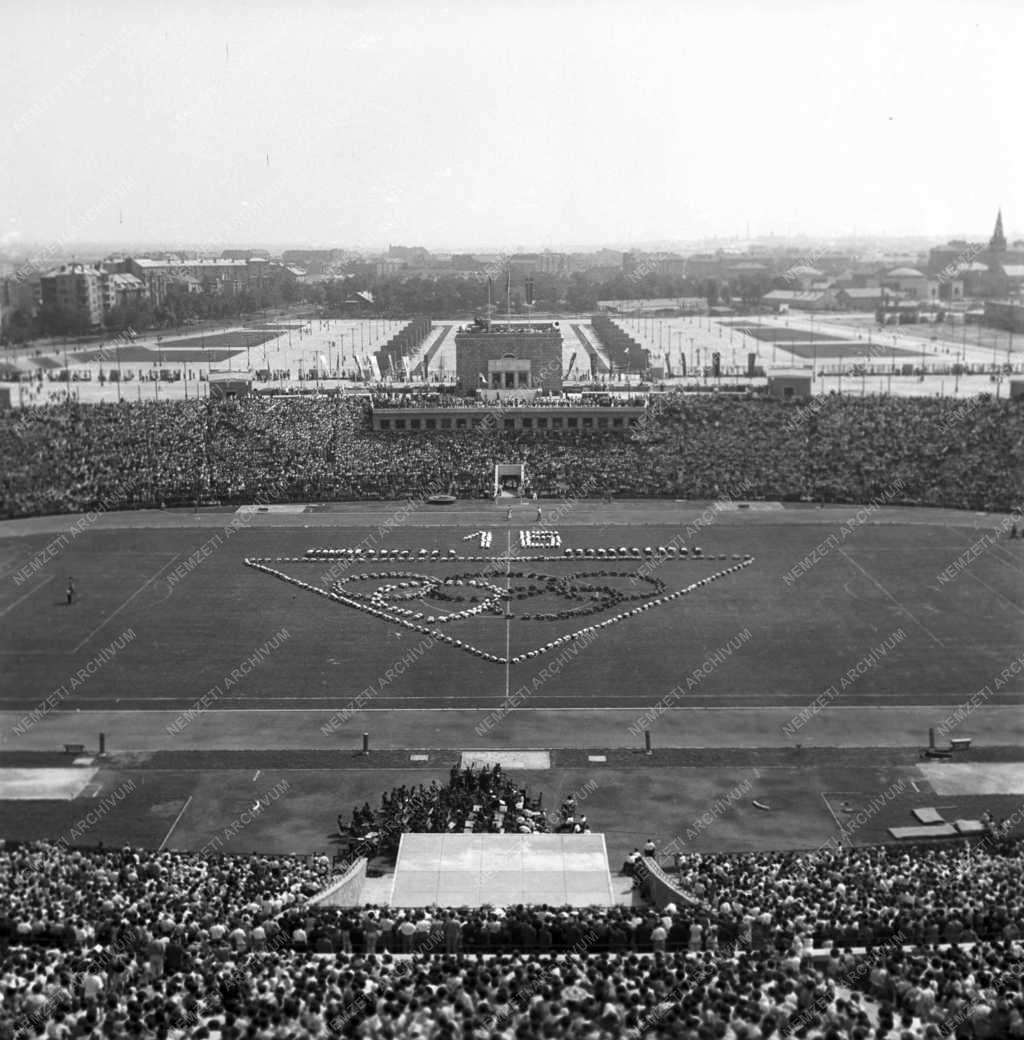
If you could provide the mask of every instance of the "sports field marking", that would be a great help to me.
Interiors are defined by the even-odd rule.
[[[901,603],[883,586],[844,550],[840,546],[839,553],[896,605],[899,610],[905,614],[908,618],[931,638],[940,648],[945,649],[943,642],[912,614],[912,612]]]
[[[50,575],[28,592],[7,607],[0,611],[0,617],[5,615],[55,578],[55,575]]]
[[[1016,557],[1012,554],[1006,546],[996,541],[991,547],[993,553],[1001,562],[1024,574],[1024,564]]]
[[[24,557],[21,551],[12,545],[6,547],[0,565],[0,580],[6,580],[8,576],[12,574],[24,564]]]
[[[971,569],[966,569],[965,573],[975,581],[985,588],[997,598],[1011,607],[1019,613],[1024,615],[1024,609],[1018,604],[1008,598],[979,577]]]
[[[863,711],[867,705],[873,713],[889,711],[947,710],[977,691],[966,690],[961,693],[952,694],[949,702],[891,705],[891,694],[877,694],[879,698],[885,697],[889,700],[884,704],[852,705],[829,704],[822,712]],[[734,711],[792,711],[793,703],[767,704],[758,703],[751,705],[693,705],[685,707],[665,707],[664,713]],[[207,711],[211,715],[275,713],[336,713],[337,706],[315,707],[212,708]],[[570,712],[587,711],[604,717],[611,713],[619,712],[631,719],[636,717],[636,706],[572,708],[554,706],[508,707],[508,712]],[[162,713],[168,715],[178,714],[174,709],[157,709],[152,712],[144,712],[137,709],[103,708],[85,708],[80,714],[135,717]],[[416,712],[492,712],[494,707],[478,706],[417,708]],[[984,705],[986,711],[1002,710],[1021,711],[1020,703]],[[394,715],[395,708],[358,708],[360,714],[377,712]],[[145,698],[149,701],[170,700],[177,703],[181,698]],[[21,717],[17,712],[0,711],[0,718],[6,715]],[[316,699],[336,701],[336,697],[325,697]],[[592,701],[593,694],[579,695]],[[759,696],[754,693],[734,696]]]
[[[849,844],[849,839],[845,828],[833,809],[830,801],[830,793],[822,792],[821,797],[840,834],[841,841],[845,844]],[[838,795],[831,795],[833,797],[838,797]]]
[[[118,614],[130,604],[133,599],[143,591],[180,557],[180,552],[175,555],[126,600],[75,647],[72,652],[76,652],[89,641]]]
[[[178,814],[157,850],[159,852],[163,851],[180,820],[188,808],[194,796],[190,794]]]

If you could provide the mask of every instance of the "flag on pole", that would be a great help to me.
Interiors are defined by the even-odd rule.
[[[478,373],[479,379],[481,383],[485,386],[487,386],[487,380],[483,373]]]

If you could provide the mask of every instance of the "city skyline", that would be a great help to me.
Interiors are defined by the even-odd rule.
[[[888,255],[917,252],[955,242],[984,245],[992,234],[992,220],[987,229],[974,232],[953,231],[938,235],[873,235],[821,237],[797,234],[790,236],[713,236],[687,241],[556,243],[538,247],[525,242],[503,247],[488,243],[427,247],[418,242],[395,241],[370,245],[336,241],[285,240],[281,241],[243,240],[195,242],[177,241],[57,241],[11,239],[0,244],[0,257],[56,257],[71,262],[88,263],[109,257],[153,254],[218,256],[222,252],[251,252],[277,256],[290,251],[337,251],[355,256],[385,256],[392,248],[425,248],[433,256],[504,256],[553,254],[563,256],[612,252],[686,255],[718,251],[759,254],[786,253],[798,250],[857,254],[858,250]],[[1018,233],[1008,221],[1006,235],[1010,242],[1024,241],[1024,232]]]
[[[210,13],[188,0],[171,15],[109,0],[73,5],[47,3],[7,13],[14,47],[0,78],[9,106],[11,147],[0,159],[0,249],[42,243],[175,248],[335,246],[368,250],[418,244],[436,252],[648,248],[713,239],[912,239],[987,238],[998,206],[1014,239],[1024,221],[1024,191],[1010,174],[1023,156],[1010,111],[1024,18],[1010,2],[986,0],[968,10],[949,4],[866,5],[653,3],[633,12],[605,3],[431,5],[304,2],[287,9],[226,3]]]

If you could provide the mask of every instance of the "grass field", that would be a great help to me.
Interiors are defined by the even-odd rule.
[[[907,358],[912,357],[920,358],[920,354],[900,347],[885,346],[879,343],[857,342],[818,342],[816,338],[813,343],[809,342],[779,344],[777,348],[805,359],[816,358],[822,360],[833,358],[876,358],[882,360],[891,360],[895,357]]]
[[[752,323],[731,323],[733,328],[741,329],[748,335],[756,339],[766,342],[779,342],[783,341],[793,343],[804,341],[826,343],[830,341],[842,342],[841,337],[820,333],[815,333],[797,328],[782,327]]]
[[[731,326],[758,340],[771,344],[796,356],[806,359],[815,357],[820,359],[858,357],[892,358],[898,356],[921,356],[913,351],[900,347],[884,347],[880,344],[863,341],[854,342],[839,336],[804,329],[733,322]]]
[[[155,347],[140,345],[123,346],[115,350],[111,348],[98,349],[78,353],[70,359],[75,363],[88,363],[103,362],[113,366],[119,364],[142,363],[166,366],[175,364],[205,362],[218,363],[245,350],[244,344],[240,347],[212,347],[205,349],[201,348],[196,341],[187,341],[191,346],[171,348],[162,346],[159,350]]]
[[[76,351],[68,357],[72,363],[81,364],[102,361],[112,364],[127,363],[177,364],[182,363],[213,362],[217,363],[243,352],[248,348],[253,349],[280,336],[281,329],[271,331],[254,329],[198,335],[160,342],[97,347]]]
[[[246,328],[224,332],[190,336],[183,338],[166,340],[160,343],[159,349],[189,349],[193,350],[218,349],[235,352],[258,346],[265,342],[278,338],[282,332],[280,328],[269,330],[250,329]]]
[[[184,708],[215,688],[218,707],[344,707],[368,690],[375,707],[497,707],[525,686],[532,706],[611,706],[643,708],[677,689],[688,705],[800,705],[834,687],[836,703],[855,705],[955,703],[992,681],[1020,650],[1024,544],[999,538],[982,544],[965,517],[962,527],[873,521],[854,528],[842,522],[853,512],[811,521],[720,519],[690,541],[728,561],[666,561],[649,572],[675,591],[749,553],[754,564],[615,625],[600,628],[551,677],[541,673],[569,644],[512,665],[494,662],[244,566],[245,557],[293,558],[277,566],[311,585],[327,587],[339,576],[378,570],[430,570],[421,564],[297,562],[311,546],[381,545],[475,554],[461,526],[401,527],[379,534],[379,527],[239,529],[84,530],[50,563],[19,583],[18,571],[44,556],[51,536],[0,540],[0,608],[4,623],[5,707],[29,710],[70,681],[83,665],[130,629],[132,636],[95,676],[69,692],[61,707]],[[621,605],[584,617],[550,622],[483,614],[433,629],[502,657],[550,642],[622,611]],[[577,571],[614,570],[616,587],[632,590],[630,563],[583,561],[518,564],[497,560],[432,565],[438,575],[448,571],[503,586],[537,585],[538,579],[506,579],[506,568],[564,577]],[[679,526],[560,527],[564,546],[665,545],[681,535]],[[540,612],[580,602],[544,595],[512,602],[513,612]],[[226,682],[241,664],[282,631],[277,646],[235,683]],[[1024,689],[1019,673],[992,692],[991,703],[1012,703]],[[67,575],[75,577],[76,601],[70,608],[63,602]],[[844,684],[840,681],[888,640],[888,646]],[[507,542],[506,524],[495,522],[495,547]],[[467,604],[436,602],[424,611],[458,608]],[[376,579],[354,583],[369,593],[383,582]]]
[[[1020,796],[937,796],[916,766],[860,765],[761,766],[751,763],[690,768],[603,768],[598,766],[515,772],[517,783],[542,796],[544,806],[553,810],[572,792],[596,831],[605,834],[611,868],[616,870],[628,852],[653,836],[662,849],[673,842],[690,851],[754,851],[764,849],[814,849],[830,844],[872,845],[888,839],[887,827],[913,824],[912,807],[939,807],[946,819],[977,818],[987,809],[1003,817],[1020,810]],[[0,833],[13,840],[65,839],[72,844],[131,845],[187,851],[294,853],[339,852],[336,818],[366,801],[376,806],[382,792],[402,784],[447,780],[446,766],[415,770],[382,768],[294,769],[149,769],[115,764],[99,769],[85,793],[71,801],[0,801]]]
[[[190,713],[197,707],[345,711],[365,704],[385,711],[374,718],[375,746],[387,747],[388,709],[480,709],[621,708],[635,719],[673,707],[717,709],[727,730],[730,709],[790,706],[794,720],[814,702],[859,713],[862,723],[881,707],[955,705],[982,689],[986,708],[1020,704],[1024,669],[1007,669],[1019,657],[1024,581],[1024,544],[993,534],[995,519],[909,510],[785,509],[740,513],[680,504],[677,524],[666,521],[669,505],[609,509],[587,502],[557,524],[564,548],[701,546],[706,560],[519,560],[519,531],[533,525],[505,522],[505,508],[406,515],[384,503],[336,513],[320,508],[240,521],[228,512],[195,527],[189,514],[128,515],[92,525],[68,519],[76,534],[55,547],[53,531],[0,538],[0,644],[5,678],[0,706],[8,712],[0,767],[18,763],[17,726],[41,711],[108,710],[183,712],[180,730],[166,752],[114,751],[74,800],[0,801],[0,834],[25,839],[74,835],[76,840],[198,850],[308,852],[333,848],[336,816],[402,782],[444,778],[457,753],[441,751],[445,712],[416,738],[429,760],[415,764],[399,749],[354,758],[351,737],[318,739],[319,751],[225,753],[191,750]],[[625,750],[635,735],[597,764],[580,751],[554,751],[551,770],[517,774],[551,806],[583,789],[592,826],[606,835],[612,867],[649,836],[697,850],[812,848],[840,839],[855,844],[882,841],[891,825],[910,824],[912,806],[939,806],[950,818],[1019,813],[1021,795],[936,795],[914,754],[819,752],[782,761],[738,739],[733,753],[711,752],[701,764]],[[410,550],[410,561],[310,561],[307,549],[356,546]],[[274,747],[272,715],[233,714],[233,747]],[[319,594],[340,580],[346,594],[383,595],[384,618]],[[482,606],[495,589],[508,591],[489,611],[438,626],[443,613]],[[577,639],[575,654],[566,636],[659,599],[663,602]],[[667,596],[745,560],[753,562],[672,600]],[[265,558],[291,582],[244,565],[245,558]],[[396,621],[395,605],[423,615],[409,629]],[[793,740],[763,739],[791,756],[803,754]],[[435,550],[486,559],[430,560]],[[68,575],[77,587],[74,605],[64,603]],[[526,615],[586,611],[552,621]],[[480,529],[493,535],[491,549],[479,548]],[[460,648],[428,634],[439,631],[464,643]],[[642,597],[621,603],[608,590]],[[524,652],[563,641],[521,661]]]

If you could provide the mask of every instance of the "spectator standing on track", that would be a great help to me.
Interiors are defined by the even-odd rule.
[[[74,587],[73,578],[69,575],[67,582],[66,597],[66,601],[69,606],[73,604],[75,590]]]

